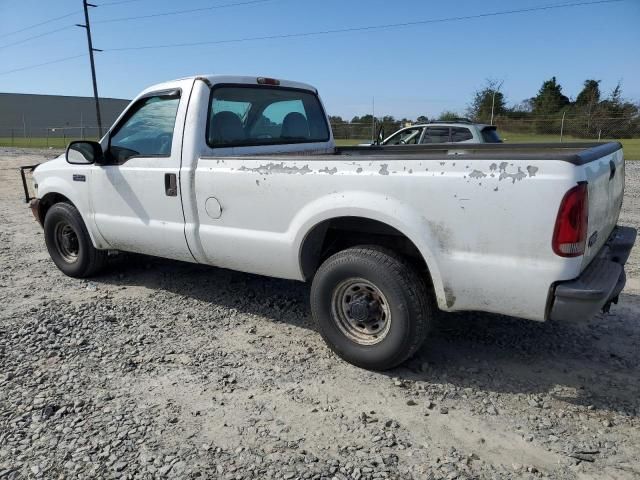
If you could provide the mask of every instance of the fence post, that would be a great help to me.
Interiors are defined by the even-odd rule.
[[[560,140],[561,144],[563,142],[563,138],[564,124],[565,119],[566,111],[564,111],[562,117],[561,123]]]
[[[11,132],[11,145],[13,148],[14,144],[14,130],[12,127]]]

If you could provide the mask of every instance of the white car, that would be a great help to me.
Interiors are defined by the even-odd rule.
[[[539,321],[588,318],[617,300],[625,282],[624,266],[637,235],[635,229],[617,226],[624,190],[625,167],[620,143],[521,145],[479,144],[452,151],[441,145],[335,148],[327,116],[315,88],[306,84],[265,78],[226,76],[196,76],[151,86],[134,99],[100,142],[72,141],[64,155],[37,166],[33,174],[35,194],[30,207],[43,226],[46,246],[55,265],[73,278],[95,275],[106,262],[108,250],[134,252],[311,283],[311,311],[326,342],[343,359],[369,369],[388,369],[408,359],[426,339],[437,311],[487,311]]]
[[[397,131],[382,141],[381,145],[412,145],[427,144],[450,143],[503,143],[499,135],[498,135],[496,126],[492,125],[472,123],[466,120],[459,120],[455,122],[433,122],[426,124],[418,124],[403,128]]]

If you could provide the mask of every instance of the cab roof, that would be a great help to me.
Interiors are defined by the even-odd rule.
[[[301,89],[310,91],[317,94],[317,89],[309,84],[299,82],[280,79],[276,79],[269,77],[251,76],[247,76],[208,74],[210,75],[195,75],[164,82],[150,86],[143,91],[141,95],[156,91],[169,89],[177,87],[176,83],[188,80],[194,80],[198,79],[204,81],[212,86],[219,84],[233,84],[260,85],[258,79],[276,80],[280,87]]]

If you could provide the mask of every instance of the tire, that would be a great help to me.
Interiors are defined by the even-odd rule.
[[[425,282],[407,261],[391,251],[375,246],[362,246],[347,249],[331,256],[319,268],[313,280],[311,290],[311,310],[320,332],[327,345],[341,358],[359,367],[372,370],[387,370],[404,362],[418,350],[426,338],[435,310],[435,303]]]
[[[62,272],[69,276],[77,278],[85,278],[93,275],[103,268],[107,260],[107,251],[99,250],[94,247],[83,220],[77,209],[69,203],[56,203],[47,211],[44,222],[44,233],[46,246],[53,261]]]

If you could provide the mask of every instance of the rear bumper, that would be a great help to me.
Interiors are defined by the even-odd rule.
[[[598,255],[582,273],[578,278],[556,284],[553,289],[552,303],[549,316],[550,320],[569,320],[573,321],[589,319],[599,311],[603,309],[607,312],[611,303],[617,303],[618,297],[625,285],[626,279],[624,267],[636,240],[637,232],[635,228],[618,226],[614,230],[608,241],[602,248]]]

